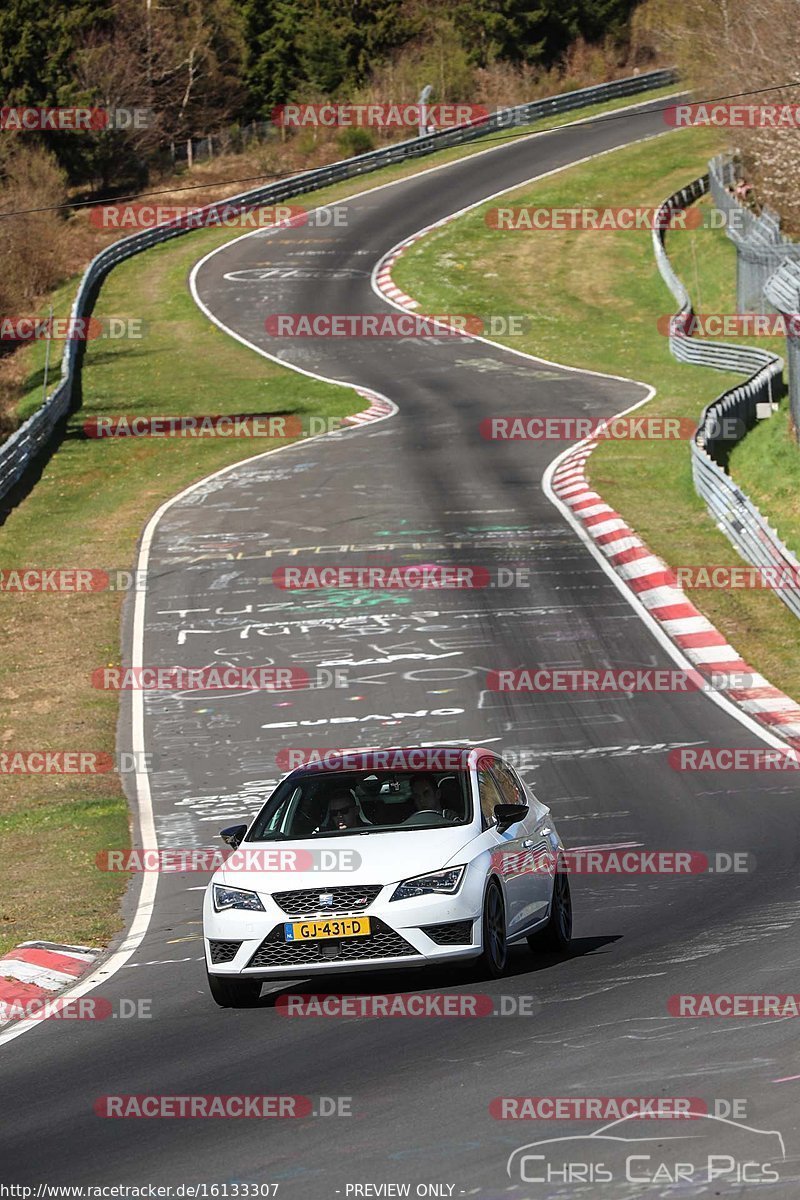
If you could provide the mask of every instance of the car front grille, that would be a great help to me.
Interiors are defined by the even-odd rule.
[[[382,889],[382,885],[350,885],[326,889],[321,887],[316,888],[275,893],[272,898],[279,907],[290,916],[297,917],[320,914],[324,915],[364,910],[373,902]],[[320,895],[328,895],[333,897],[332,904],[320,904]]]
[[[474,922],[470,919],[422,927],[422,931],[438,945],[470,945],[472,941],[472,929]]]
[[[419,952],[395,931],[374,916],[371,920],[371,932],[369,936],[301,942],[285,942],[283,925],[279,925],[264,940],[247,965],[249,967],[277,967],[328,962],[332,963],[359,960],[373,960],[402,957],[419,956]]]
[[[209,945],[211,964],[218,964],[230,962],[234,959],[241,946],[241,941],[228,941],[210,940]]]

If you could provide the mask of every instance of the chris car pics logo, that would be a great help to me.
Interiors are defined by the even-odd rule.
[[[653,1132],[653,1122],[634,1115],[613,1121],[588,1134],[536,1140],[513,1151],[507,1161],[507,1176],[516,1183],[558,1185],[593,1184],[597,1195],[618,1197],[620,1184],[660,1189],[658,1194],[701,1190],[714,1194],[753,1194],[760,1186],[769,1189],[782,1178],[780,1171],[787,1157],[783,1137],[777,1130],[767,1130],[699,1111],[685,1127]]]

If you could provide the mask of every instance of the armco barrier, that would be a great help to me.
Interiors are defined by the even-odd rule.
[[[672,269],[664,245],[668,211],[680,210],[709,191],[709,179],[706,175],[671,196],[662,205],[653,232],[654,251],[659,271],[680,307],[669,340],[671,352],[680,361],[727,371],[737,371],[750,375],[745,382],[724,392],[704,409],[690,444],[694,485],[718,526],[727,536],[746,561],[756,566],[764,566],[800,573],[800,563],[787,548],[750,499],[738,487],[724,469],[730,440],[724,439],[725,419],[735,419],[741,436],[756,423],[757,403],[771,403],[780,393],[783,360],[772,352],[692,338],[682,331],[693,312],[689,294]],[[796,616],[800,616],[800,593],[789,587],[775,589],[776,593]]]
[[[256,188],[203,208],[210,218],[216,212],[232,213],[282,201],[402,161],[425,155],[517,125],[521,125],[615,98],[633,95],[670,84],[678,77],[674,69],[665,69],[606,83],[498,111],[483,122],[469,124],[406,141]],[[60,383],[37,411],[0,446],[0,499],[19,480],[31,460],[49,441],[57,425],[78,403],[82,349],[76,341],[65,342]],[[99,253],[89,265],[81,281],[70,316],[76,319],[90,316],[100,284],[115,265],[145,249],[196,229],[197,219],[180,218],[117,241]]]

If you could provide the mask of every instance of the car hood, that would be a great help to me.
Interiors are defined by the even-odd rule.
[[[214,874],[214,881],[267,893],[297,889],[365,884],[389,884],[442,868],[455,861],[460,851],[477,837],[475,826],[438,829],[425,829],[351,836],[317,837],[310,840],[251,843],[246,842],[239,848],[243,851],[297,851],[302,862],[301,851],[350,851],[352,869],[297,869],[287,870],[233,869],[225,865]]]

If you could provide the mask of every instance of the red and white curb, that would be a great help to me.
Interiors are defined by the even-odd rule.
[[[22,943],[0,958],[0,1024],[4,1023],[3,1006],[17,1007],[49,1000],[55,994],[73,983],[94,965],[101,950],[92,947],[64,945],[41,941],[31,941]]]
[[[382,419],[393,414],[398,410],[395,404],[384,397],[365,389],[355,388],[354,390],[363,398],[370,401],[369,408],[344,418],[342,423],[350,426],[362,426]]]
[[[409,238],[399,244],[382,260],[375,276],[375,281],[379,291],[395,303],[411,310],[419,309],[419,303],[396,286],[392,278],[391,271],[395,263],[406,249],[425,236],[437,225],[446,223],[442,221],[417,232]]]
[[[675,574],[649,548],[586,481],[585,464],[598,443],[591,441],[580,444],[561,461],[552,476],[552,489],[559,500],[569,508],[618,575],[648,611],[664,632],[701,674],[748,676],[749,687],[717,687],[751,717],[794,746],[800,746],[800,709],[797,702],[770,684],[768,680],[748,665],[704,615],[687,599],[684,591],[677,586]]]

